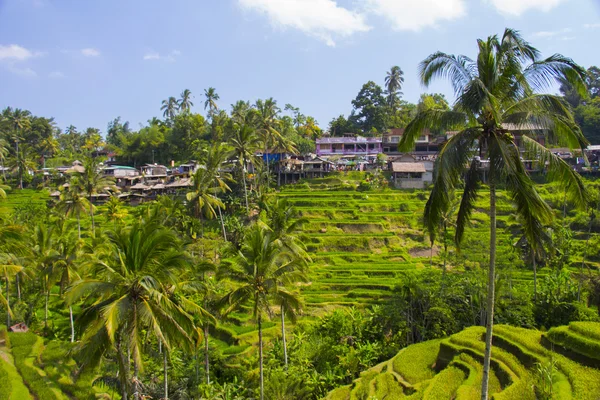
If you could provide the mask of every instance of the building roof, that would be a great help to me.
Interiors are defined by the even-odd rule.
[[[366,143],[382,143],[382,139],[379,137],[368,137],[370,138],[359,136],[354,137],[332,137],[316,139],[316,144],[345,144]]]
[[[131,187],[130,189],[135,190],[149,190],[150,188],[150,187],[145,185],[141,183],[137,183],[137,184]]]
[[[127,166],[123,166],[114,165],[104,168],[106,170],[113,170],[117,169],[130,170],[136,170],[137,172],[137,169],[133,167]]]
[[[392,164],[392,168],[393,172],[397,172],[418,173],[425,173],[426,171],[424,163],[413,163],[399,162],[395,162],[393,163]]]
[[[180,179],[182,180],[175,181],[166,185],[167,188],[174,188],[187,187],[191,187],[192,185],[192,183],[190,179]]]

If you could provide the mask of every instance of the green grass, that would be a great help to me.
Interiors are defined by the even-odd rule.
[[[433,340],[427,342],[416,344],[408,347],[399,353],[393,360],[393,367],[394,371],[401,375],[406,381],[413,385],[420,382],[433,378],[435,375],[435,371],[432,367],[434,366],[438,355],[441,340]]]
[[[468,375],[466,373],[464,368],[460,368],[458,364],[451,364],[450,366],[435,376],[427,389],[424,393],[424,400],[451,400],[455,398],[456,392]]]
[[[567,326],[562,327],[556,327],[547,332],[545,335],[551,342],[592,359],[600,360],[600,341],[585,336],[572,330]]]

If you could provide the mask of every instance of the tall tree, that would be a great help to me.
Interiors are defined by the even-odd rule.
[[[105,194],[112,190],[116,190],[114,178],[104,175],[103,171],[100,170],[99,160],[94,157],[85,157],[83,165],[84,171],[78,174],[79,178],[79,182],[83,191],[87,198],[89,205],[89,211],[91,218],[92,235],[95,235],[95,225],[93,199],[95,195],[103,193]]]
[[[23,138],[24,130],[28,129],[31,125],[31,120],[30,122],[31,115],[29,111],[23,110],[17,108],[6,117],[7,121],[12,129],[11,139],[15,142],[15,156],[17,161],[16,164],[18,167],[19,189],[23,189],[23,183],[24,163],[22,162],[23,154],[18,145],[23,142]]]
[[[303,260],[281,249],[270,232],[258,225],[254,225],[248,232],[241,250],[232,258],[223,263],[220,273],[240,286],[226,295],[225,300],[232,310],[245,303],[251,303],[253,317],[257,322],[259,341],[260,400],[264,400],[263,336],[262,327],[263,319],[271,316],[271,300],[286,298],[288,305],[301,303],[296,295],[286,290],[285,285],[295,282],[303,278],[302,268]]]
[[[169,120],[173,120],[177,114],[179,110],[179,106],[178,102],[176,98],[171,96],[167,100],[163,100],[162,103],[161,109],[163,112],[163,116],[164,118]]]
[[[385,131],[387,127],[387,104],[381,87],[372,81],[368,81],[361,89],[356,97],[352,102],[353,108],[353,113],[348,120],[357,125],[364,133],[378,132],[380,133]]]
[[[394,110],[397,108],[400,98],[402,95],[401,89],[404,82],[404,73],[399,66],[393,66],[387,74],[385,79],[385,83],[387,94],[387,100],[389,107]]]
[[[206,111],[207,107],[209,111],[209,115],[213,115],[218,109],[218,106],[216,102],[220,99],[220,97],[216,91],[216,89],[212,87],[207,88],[209,89],[205,89],[205,100],[204,107]]]
[[[86,199],[81,180],[78,176],[73,175],[69,179],[67,185],[60,188],[60,194],[59,201],[57,204],[57,209],[64,213],[68,217],[76,216],[78,229],[78,237],[81,238],[81,213],[84,213],[93,205]]]
[[[122,394],[125,400],[130,394],[137,400],[142,398],[140,375],[144,339],[148,331],[153,333],[166,349],[176,348],[191,349],[196,331],[192,315],[183,308],[201,313],[203,309],[188,302],[183,306],[169,295],[169,288],[175,284],[187,265],[187,259],[180,242],[175,233],[165,228],[154,220],[143,220],[126,229],[109,233],[110,251],[105,259],[93,265],[89,277],[75,282],[66,294],[69,304],[79,301],[84,301],[84,309],[79,319],[84,333],[79,349],[85,368],[95,367],[109,350],[116,350]],[[128,353],[132,357],[134,370],[132,376],[129,370]]]
[[[225,206],[221,200],[216,196],[214,183],[216,178],[214,174],[218,173],[214,170],[210,170],[205,166],[201,166],[192,176],[192,186],[191,191],[186,194],[186,198],[193,206],[196,212],[196,214],[200,219],[202,230],[202,236],[204,236],[204,218],[212,219],[216,217],[217,215],[215,208],[224,208]]]
[[[190,112],[191,109],[194,105],[191,99],[192,99],[192,94],[190,90],[186,89],[181,93],[181,97],[178,102],[179,109],[184,113]]]
[[[235,126],[230,141],[233,148],[233,152],[237,161],[237,166],[242,180],[243,186],[246,210],[249,214],[249,207],[247,185],[246,179],[248,163],[253,163],[255,159],[254,151],[258,148],[258,139],[253,128],[249,125],[244,124]]]
[[[270,172],[269,169],[270,159],[269,161],[270,150],[281,137],[282,136],[279,130],[279,125],[278,116],[280,111],[276,101],[272,98],[264,100],[258,99],[255,104],[256,112],[257,134],[259,135],[263,148],[263,157],[265,158],[266,170],[268,176]],[[267,181],[267,188],[268,186],[268,179]]]
[[[479,160],[473,156],[480,154],[484,160],[489,160],[488,182],[490,209],[490,261],[488,274],[487,323],[482,391],[482,399],[487,400],[491,356],[494,309],[496,246],[496,188],[502,184],[509,193],[523,222],[523,232],[531,241],[542,234],[543,227],[552,217],[551,209],[540,197],[525,169],[515,137],[506,127],[516,126],[525,131],[534,128],[548,133],[549,137],[566,146],[584,148],[587,143],[563,100],[557,96],[537,93],[542,89],[548,88],[559,79],[568,79],[580,92],[585,93],[585,71],[571,60],[560,55],[555,55],[541,60],[538,50],[522,39],[518,32],[507,28],[501,37],[493,36],[478,41],[479,52],[476,59],[437,52],[425,59],[420,66],[421,81],[427,87],[435,77],[448,77],[457,96],[453,111],[430,110],[419,113],[407,127],[400,143],[400,150],[410,150],[423,130],[432,128],[459,129],[459,133],[452,137],[442,149],[436,162],[434,185],[425,209],[425,220],[432,243],[435,238],[442,215],[450,206],[452,194],[465,173],[465,165],[471,165],[464,176],[464,187],[456,224],[455,241],[459,246],[482,186]],[[551,177],[561,181],[576,203],[585,206],[587,198],[583,182],[567,163],[524,133],[520,139],[542,165],[547,165]]]

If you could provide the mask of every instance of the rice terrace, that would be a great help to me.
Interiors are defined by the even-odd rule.
[[[600,6],[591,0],[519,1],[413,0],[353,2],[342,0],[228,0],[221,2],[69,2],[9,0],[0,3],[0,292],[0,400],[148,399],[197,400],[506,400],[600,400],[600,71],[593,44],[600,40]]]

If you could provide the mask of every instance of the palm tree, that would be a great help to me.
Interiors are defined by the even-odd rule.
[[[388,105],[394,110],[399,98],[402,94],[401,89],[404,82],[404,74],[402,70],[399,66],[393,66],[389,72],[388,71],[385,79],[385,83],[388,97]]]
[[[189,89],[185,89],[181,94],[181,97],[178,102],[179,109],[184,113],[190,112],[192,106],[194,106],[193,102],[191,101],[192,97],[192,93]]]
[[[5,139],[0,138],[0,163],[3,169],[3,178],[5,183],[6,181],[6,165],[7,159],[9,152],[9,146]]]
[[[31,253],[30,255],[32,264],[38,272],[42,279],[41,286],[43,288],[45,300],[44,327],[48,328],[48,306],[51,287],[51,278],[54,273],[53,269],[54,265],[60,255],[56,249],[56,242],[55,225],[37,224],[33,232]]]
[[[179,107],[178,102],[176,98],[171,96],[167,100],[163,100],[162,103],[161,109],[163,112],[163,116],[164,118],[169,120],[173,120],[177,114],[178,110],[179,112]]]
[[[134,399],[142,397],[139,372],[142,367],[142,349],[146,331],[151,331],[168,350],[174,347],[191,349],[196,330],[191,315],[169,295],[169,288],[176,284],[179,277],[185,269],[188,261],[183,250],[181,242],[174,232],[165,228],[155,220],[140,220],[129,228],[109,233],[110,249],[109,257],[94,264],[89,277],[75,282],[67,292],[67,300],[69,304],[82,300],[85,306],[80,319],[84,334],[79,348],[85,367],[95,367],[110,349],[116,350],[122,394],[125,400],[132,390]],[[130,377],[127,354],[131,354],[134,368],[133,377]],[[194,310],[202,310],[196,306]]]
[[[115,181],[113,177],[106,176],[99,168],[99,163],[97,158],[91,157],[85,157],[83,164],[84,169],[82,173],[78,173],[79,179],[83,193],[86,195],[89,203],[89,211],[91,218],[92,226],[92,234],[95,235],[94,207],[92,203],[94,196],[100,193],[105,193],[111,190],[116,190]]]
[[[271,315],[271,302],[284,303],[290,308],[298,306],[300,302],[296,294],[285,289],[285,285],[305,279],[302,270],[305,261],[284,250],[276,244],[273,234],[255,223],[249,230],[242,247],[234,257],[226,261],[222,265],[221,275],[228,278],[239,285],[236,289],[227,294],[225,298],[226,303],[230,305],[229,310],[239,307],[243,303],[251,302],[252,308],[252,313],[257,323],[259,339],[260,400],[264,399],[263,343],[262,326],[263,318]]]
[[[266,221],[263,225],[265,228],[272,232],[275,244],[296,257],[311,263],[311,259],[307,252],[304,244],[296,234],[299,232],[302,225],[308,222],[308,218],[299,217],[299,212],[284,199],[274,197],[271,202],[266,202],[264,206]],[[285,315],[295,324],[296,318],[296,311],[301,308],[301,304],[294,301],[297,296],[284,296],[277,299],[279,300],[282,329],[282,338],[284,354],[284,362],[287,368],[288,361],[285,323]]]
[[[247,186],[246,182],[247,166],[249,162],[254,162],[255,158],[254,152],[258,147],[258,139],[253,128],[251,126],[244,124],[245,125],[236,126],[230,140],[236,160],[237,159],[239,171],[242,178],[244,193],[246,210],[249,214],[249,208]]]
[[[10,165],[11,169],[17,176],[19,180],[19,185],[20,189],[23,189],[23,175],[26,171],[33,170],[37,169],[37,165],[32,159],[35,155],[30,146],[26,145],[26,144],[19,146],[20,139],[15,139],[17,148],[17,153],[15,157],[10,161]]]
[[[30,128],[30,119],[31,115],[29,111],[23,110],[17,108],[12,113],[11,112],[7,118],[9,124],[13,130],[12,138],[15,142],[15,155],[17,159],[16,165],[18,166],[19,185],[20,189],[23,189],[23,183],[22,179],[23,173],[23,164],[19,162],[22,155],[19,149],[19,144],[23,139],[21,135],[23,130]]]
[[[61,192],[59,200],[57,204],[57,209],[64,213],[68,217],[76,216],[78,228],[78,237],[81,238],[81,213],[91,209],[92,205],[90,201],[86,199],[81,180],[78,176],[73,175],[70,178],[66,186],[61,187]]]
[[[274,150],[279,153],[280,157],[279,160],[279,164],[277,168],[278,177],[277,182],[278,188],[281,184],[281,168],[282,164],[281,163],[283,154],[298,154],[298,151],[294,144],[293,140],[290,139],[284,136],[279,136],[275,141],[273,145]]]
[[[433,243],[442,214],[449,208],[453,193],[460,181],[464,179],[464,187],[456,224],[455,241],[459,246],[482,185],[480,162],[476,155],[489,162],[488,180],[490,208],[490,262],[488,276],[486,347],[482,385],[482,399],[487,399],[493,325],[496,246],[496,188],[502,184],[510,194],[522,219],[524,235],[532,242],[542,234],[543,227],[552,217],[552,211],[539,195],[525,169],[517,142],[510,129],[515,128],[522,132],[520,139],[542,165],[547,165],[551,177],[562,181],[577,205],[585,205],[587,197],[582,179],[562,160],[528,135],[541,130],[559,143],[572,147],[584,148],[588,143],[578,128],[566,103],[559,96],[537,93],[542,89],[550,87],[559,78],[568,79],[578,90],[585,91],[584,77],[585,71],[571,60],[560,55],[555,55],[541,60],[538,50],[522,39],[517,31],[506,29],[502,37],[492,36],[485,40],[478,40],[479,53],[475,61],[465,56],[448,55],[440,52],[431,55],[420,64],[421,81],[426,87],[436,77],[449,77],[457,96],[453,111],[434,110],[420,111],[408,125],[399,146],[401,151],[411,149],[422,131],[429,128],[460,130],[444,146],[437,159],[434,186],[425,209],[425,222]]]
[[[204,105],[205,111],[208,107],[209,111],[209,116],[214,114],[218,109],[218,106],[216,102],[220,99],[220,97],[217,93],[215,88],[211,87],[208,89],[204,90],[206,99]]]
[[[251,124],[254,114],[249,101],[238,100],[236,103],[231,105],[232,109],[231,113],[231,117],[235,123],[240,125],[247,124]]]
[[[278,130],[279,124],[277,117],[280,111],[276,101],[272,97],[264,101],[260,99],[256,101],[255,107],[257,111],[256,113],[257,125],[257,132],[263,144],[265,162],[267,167],[267,174],[269,174],[269,151],[276,141],[280,140],[282,136]],[[268,179],[267,181],[267,188],[268,186]]]
[[[118,197],[113,195],[105,204],[106,208],[106,217],[108,221],[112,221],[114,225],[115,230],[118,222],[123,220],[127,214],[127,209],[122,208],[122,204]]]
[[[186,199],[194,204],[196,215],[200,218],[202,229],[202,236],[204,236],[204,217],[211,219],[216,217],[215,207],[224,208],[225,206],[221,200],[216,196],[214,186],[215,178],[214,171],[209,170],[206,166],[201,166],[192,176],[192,190],[186,194]]]
[[[227,185],[226,181],[232,181],[233,179],[230,173],[222,170],[222,165],[229,159],[232,149],[225,143],[220,143],[214,145],[209,148],[206,154],[205,166],[209,175],[213,175],[208,179],[212,181],[213,192],[215,196],[224,192],[231,191],[231,188]],[[227,241],[227,237],[221,207],[217,204],[217,208],[221,224],[224,240]]]

